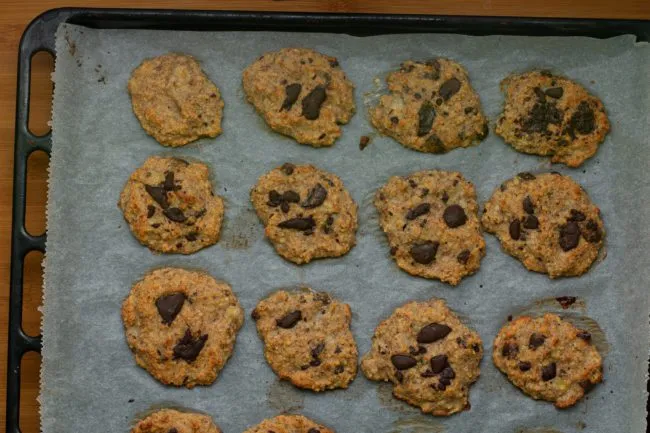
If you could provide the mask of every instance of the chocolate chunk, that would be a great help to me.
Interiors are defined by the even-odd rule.
[[[440,63],[438,59],[430,59],[425,62],[425,65],[432,67],[432,70],[430,74],[430,78],[435,81],[437,81],[440,77],[440,71],[441,67]]]
[[[438,390],[443,391],[446,389],[446,385],[442,383],[442,380],[439,384],[438,382],[437,388]]]
[[[391,355],[391,361],[397,370],[406,370],[414,367],[417,363],[416,359],[406,355]]]
[[[293,174],[295,167],[295,165],[287,162],[288,163],[284,163],[280,168],[286,175],[290,175]]]
[[[554,362],[542,367],[542,369],[541,376],[543,381],[549,381],[556,377],[556,363]]]
[[[442,371],[440,374],[441,376],[441,378],[451,379],[455,378],[455,373],[454,371],[448,363],[447,365]]]
[[[526,172],[520,172],[522,173],[518,173],[517,175],[520,179],[528,181],[536,179],[536,178],[532,173]]]
[[[586,223],[586,229],[582,233],[583,237],[590,243],[595,243],[599,242],[602,238],[602,233],[597,224],[592,218]]]
[[[281,228],[297,230],[302,231],[306,231],[313,230],[314,226],[315,226],[315,222],[312,216],[301,218],[303,217],[293,218],[280,222],[277,226]]]
[[[537,229],[539,226],[539,222],[537,217],[533,215],[528,215],[524,220],[523,224],[524,228],[529,229]]]
[[[440,377],[439,381],[439,385],[444,385],[445,387],[450,385],[451,384],[451,380],[448,378],[444,377]]]
[[[545,95],[555,99],[560,99],[563,95],[563,88],[561,87],[553,87],[545,90]]]
[[[170,207],[163,210],[163,213],[169,220],[180,223],[185,222],[186,218],[182,210],[178,208],[174,207]]]
[[[577,337],[582,339],[587,342],[590,342],[591,340],[591,334],[588,332],[583,330],[577,333]]]
[[[421,377],[428,378],[435,377],[437,374],[432,371],[431,369],[428,369],[426,370],[420,374]]]
[[[445,191],[443,191],[441,198],[441,200],[444,202],[442,203],[447,203],[449,199],[448,193]]]
[[[320,431],[318,429],[314,428],[310,428],[307,433],[320,433]]]
[[[469,259],[471,254],[469,250],[467,249],[463,250],[457,255],[457,261],[463,265],[467,263]]]
[[[421,203],[407,212],[406,217],[407,220],[413,220],[425,214],[429,213],[430,209],[430,204],[428,203]]]
[[[523,372],[527,371],[531,369],[532,365],[530,362],[524,361],[520,361],[518,364],[518,366],[519,370]]]
[[[514,357],[518,354],[519,350],[519,348],[517,344],[512,342],[509,342],[505,344],[504,345],[501,352],[502,356],[509,358]]]
[[[539,99],[533,106],[527,118],[523,119],[521,126],[522,131],[529,133],[541,133],[548,130],[548,125],[552,124],[556,125],[561,123],[563,114],[554,103],[547,103],[545,99]],[[542,91],[542,96],[544,95]]]
[[[587,218],[586,217],[584,213],[575,209],[571,209],[570,212],[571,216],[570,216],[569,220],[578,222],[583,221]]]
[[[147,210],[147,218],[152,218],[155,213],[155,206],[151,205],[148,205]]]
[[[448,363],[448,359],[446,355],[437,355],[433,357],[430,359],[431,371],[435,374],[441,373],[449,364]]]
[[[474,110],[474,108],[472,107],[465,107],[464,109],[464,113],[467,114],[469,114],[473,112]]]
[[[565,309],[569,308],[572,304],[576,302],[577,298],[573,296],[560,296],[562,297],[557,297],[555,298],[557,302],[561,305],[563,309]]]
[[[583,135],[589,134],[595,130],[595,116],[592,109],[587,102],[583,101],[579,105],[569,121],[569,127],[572,132],[576,131]]]
[[[324,102],[326,98],[326,88],[322,85],[318,85],[306,96],[302,99],[302,114],[305,118],[309,120],[314,120],[319,118],[320,112],[321,107]]]
[[[182,359],[189,363],[193,362],[198,356],[205,344],[208,338],[208,334],[200,335],[196,338],[193,337],[189,328],[185,332],[184,336],[177,342],[173,349],[173,355],[174,359]]]
[[[533,350],[534,350],[543,345],[545,341],[546,337],[542,334],[538,333],[533,333],[530,337],[528,347]]]
[[[533,214],[535,210],[534,211],[534,206],[530,197],[531,196],[526,196],[523,201],[523,208],[525,212],[529,214]]]
[[[369,137],[364,135],[360,137],[359,146],[360,150],[364,150],[368,145],[370,143],[370,139]]]
[[[167,200],[166,192],[164,188],[157,186],[145,185],[145,189],[147,193],[151,196],[153,200],[157,203],[164,209],[165,209],[169,206]]]
[[[328,61],[331,67],[336,68],[334,67],[339,67],[339,63],[337,59],[335,58],[333,58],[329,60]]]
[[[285,191],[282,195],[282,200],[288,203],[296,203],[300,201],[300,195],[296,192],[292,190],[287,190],[289,191]]]
[[[290,209],[290,206],[288,202],[284,201],[282,201],[280,207],[283,213],[288,213]]]
[[[473,343],[475,344],[471,344],[473,345],[471,346],[474,351],[478,353],[480,350],[480,345],[477,343]]]
[[[270,190],[268,196],[268,200],[267,205],[272,207],[276,207],[283,203],[283,195],[279,193],[275,190]]]
[[[324,224],[322,228],[324,233],[329,234],[331,230],[331,226],[333,225],[334,221],[334,219],[332,215],[328,215]]]
[[[322,205],[326,198],[328,193],[326,189],[319,183],[309,191],[306,200],[300,205],[304,208],[314,208]]]
[[[467,222],[467,217],[464,210],[460,205],[454,204],[446,208],[443,214],[443,218],[448,227],[455,228],[463,225]]]
[[[191,242],[196,241],[198,237],[198,233],[194,232],[191,232],[185,236],[186,239]]]
[[[325,345],[322,341],[321,343],[318,343],[315,347],[311,349],[311,354],[312,358],[318,358],[320,354],[321,354],[325,347]]]
[[[425,242],[413,245],[409,251],[411,256],[417,263],[424,264],[429,264],[434,260],[439,246],[439,242],[425,241]]]
[[[580,231],[579,227],[577,223],[572,221],[568,221],[564,226],[560,227],[559,244],[563,251],[567,252],[573,249],[578,246],[580,235]]]
[[[173,293],[171,294],[162,296],[157,299],[155,303],[159,314],[161,316],[163,324],[169,325],[173,322],[175,318],[180,312],[186,298],[183,293]]]
[[[446,101],[448,100],[460,90],[461,84],[459,80],[455,78],[451,78],[443,83],[440,88],[439,91],[440,96]]]
[[[514,240],[518,240],[520,237],[521,232],[520,221],[518,220],[514,220],[510,223],[509,227],[509,231],[510,237]]]
[[[168,170],[165,174],[165,179],[163,185],[164,190],[167,191],[173,191],[175,188],[174,177],[174,173]]]
[[[279,111],[286,110],[290,110],[298,98],[302,87],[300,83],[293,83],[285,87],[285,98]]]
[[[178,430],[176,428],[173,428],[169,429],[167,433],[178,433]]]
[[[258,310],[257,309],[253,309],[253,311],[251,313],[251,318],[256,321],[260,318],[260,315]]]
[[[585,393],[587,393],[594,389],[594,388],[596,384],[593,383],[588,380],[583,380],[585,381],[580,381],[579,384],[583,389]]]
[[[435,110],[432,104],[428,100],[423,102],[418,112],[418,125],[417,136],[420,137],[427,135],[431,129],[436,116]]]
[[[287,314],[280,319],[277,319],[276,322],[277,325],[282,328],[287,329],[293,328],[302,317],[301,310],[296,310]]]
[[[335,367],[334,372],[335,374],[339,374],[343,372],[344,371],[344,367],[343,365],[339,365]]]
[[[452,329],[448,326],[443,324],[436,323],[432,323],[423,327],[418,333],[416,338],[417,342],[422,344],[431,343],[437,341],[446,337],[450,333]]]
[[[401,384],[403,380],[403,373],[399,370],[395,372],[395,377]]]
[[[319,359],[312,359],[309,363],[310,366],[315,367],[320,366],[321,364],[321,360]]]

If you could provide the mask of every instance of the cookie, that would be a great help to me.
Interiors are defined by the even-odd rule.
[[[404,146],[418,151],[432,153],[445,153],[456,148],[476,145],[486,137],[489,131],[486,118],[483,113],[478,95],[471,86],[467,72],[459,63],[444,58],[438,58],[423,62],[409,60],[402,63],[400,69],[389,74],[386,79],[390,93],[381,97],[378,104],[370,110],[371,123],[381,132],[393,138]]]
[[[293,415],[287,414],[285,415],[279,415],[270,419],[266,419],[257,425],[246,430],[244,433],[267,433],[271,432],[280,433],[334,433],[334,431],[322,425],[318,424],[305,416],[299,415]]]
[[[222,198],[214,194],[209,177],[209,169],[205,164],[198,162],[188,162],[178,158],[153,156],[147,159],[144,164],[133,172],[121,193],[118,204],[133,234],[139,242],[156,252],[189,254],[218,242],[224,213],[224,206]]]
[[[210,417],[199,413],[189,412],[182,412],[171,409],[163,409],[153,413],[140,421],[131,429],[131,433],[221,433],[221,430],[215,425]]]
[[[275,52],[266,53],[244,70],[242,84],[248,100],[274,131],[292,137],[299,143],[316,147],[331,146],[341,134],[340,125],[348,123],[355,111],[354,86],[347,78],[335,57],[327,56],[307,48],[286,48]]]
[[[540,399],[553,402],[557,408],[570,407],[583,397],[586,391],[602,381],[602,358],[591,342],[591,336],[589,332],[577,328],[567,321],[554,314],[547,314],[542,317],[534,318],[526,316],[518,317],[501,328],[494,341],[493,348],[493,360],[496,367],[505,374],[512,383],[534,399]]]
[[[480,231],[476,195],[473,185],[457,172],[430,170],[415,172],[407,176],[393,176],[376,193],[374,202],[379,214],[379,222],[382,229],[386,234],[391,248],[390,252],[399,267],[410,274],[427,278],[434,278],[456,286],[463,277],[474,273],[480,266],[480,262],[485,253],[485,242]]]
[[[188,55],[172,53],[145,60],[133,71],[128,83],[128,88],[134,112],[144,130],[162,145],[174,147],[182,146],[203,137],[215,137],[222,133],[221,124],[222,114],[224,105],[218,89],[204,73],[196,59]]]
[[[336,257],[346,254],[356,243],[357,215],[357,206],[344,186],[340,178],[335,175],[310,165],[294,165],[286,162],[284,165],[273,170],[262,176],[251,191],[251,200],[258,216],[265,227],[265,233],[280,256],[297,264],[307,263],[314,259],[328,257]]]
[[[514,178],[502,183],[485,205],[485,209],[481,221],[485,230],[496,235],[505,251],[519,260],[529,270],[548,274],[552,278],[567,276],[578,276],[586,272],[598,256],[600,249],[603,245],[605,233],[599,208],[593,204],[582,187],[569,177],[552,172],[541,174],[521,173]]]
[[[243,322],[243,311],[229,285],[218,281],[205,273],[177,268],[162,268],[150,272],[141,280],[135,283],[122,306],[122,318],[125,329],[127,342],[135,357],[137,364],[162,383],[190,388],[196,385],[208,385],[214,381],[232,353],[237,333]]]
[[[371,380],[393,382],[393,396],[414,406],[420,407],[423,412],[439,416],[447,416],[469,408],[469,387],[480,377],[479,365],[483,355],[483,344],[478,334],[463,324],[453,312],[448,308],[443,300],[432,299],[424,302],[410,302],[396,309],[390,317],[379,324],[373,336],[371,349],[362,359],[361,368],[366,377]]]
[[[496,133],[518,151],[534,155],[551,156],[551,162],[565,164],[570,167],[578,167],[586,160],[594,155],[608,132],[610,125],[602,102],[579,84],[565,77],[554,75],[547,71],[532,71],[527,73],[511,75],[501,82],[501,88],[505,95],[504,109],[496,124]]]
[[[288,380],[297,387],[320,391],[338,388],[347,388],[350,382],[355,378],[357,370],[357,348],[350,329],[351,313],[350,306],[335,299],[325,292],[317,292],[305,288],[298,291],[289,292],[282,290],[274,293],[258,303],[252,314],[257,326],[257,330],[265,345],[264,355],[272,369],[281,379]]]

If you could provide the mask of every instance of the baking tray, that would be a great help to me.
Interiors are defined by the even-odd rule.
[[[638,41],[650,41],[650,21],[635,20],[564,19],[496,17],[399,15],[321,14],[248,12],[64,8],[47,11],[33,20],[22,35],[19,50],[16,110],[11,258],[6,415],[6,433],[19,433],[20,365],[22,356],[29,351],[41,352],[41,337],[27,335],[22,328],[23,270],[25,255],[34,250],[45,252],[46,235],[31,236],[24,227],[27,162],[30,153],[41,150],[49,154],[51,150],[51,133],[36,137],[28,128],[30,84],[30,66],[32,55],[44,50],[55,56],[55,33],[61,22],[103,29],[153,29],[207,31],[299,31],[341,33],[359,36],[396,33],[458,33],[472,35],[581,36],[605,38],[628,34],[636,35]]]

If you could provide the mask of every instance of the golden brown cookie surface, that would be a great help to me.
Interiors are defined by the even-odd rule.
[[[143,279],[135,283],[122,306],[122,316],[128,344],[135,356],[136,362],[158,380],[165,384],[191,388],[197,385],[207,385],[214,381],[232,353],[237,333],[243,322],[243,311],[229,285],[218,281],[205,273],[176,268],[161,268],[148,273]]]
[[[529,173],[522,173],[503,183],[485,204],[485,210],[481,220],[483,226],[487,231],[496,235],[505,251],[522,262],[527,269],[547,274],[552,278],[564,276],[577,276],[585,273],[596,259],[604,241],[605,232],[599,208],[593,204],[582,187],[569,177],[556,173],[533,174]]]
[[[399,267],[411,274],[428,278],[435,278],[453,285],[458,284],[463,277],[474,273],[480,266],[480,261],[485,253],[485,242],[480,231],[476,195],[473,185],[457,172],[431,170],[415,172],[407,176],[394,176],[376,193],[374,202],[380,217],[380,226],[387,236],[391,249],[391,254]]]
[[[208,167],[204,163],[186,161],[178,158],[153,156],[147,159],[144,164],[133,172],[121,193],[118,204],[134,236],[144,245],[156,252],[189,254],[218,242],[224,213],[224,205],[221,197],[214,195],[210,180]]]
[[[266,419],[257,425],[248,429],[243,433],[267,433],[271,432],[278,433],[334,433],[334,431],[324,426],[319,424],[304,416],[298,415],[288,415],[279,415],[270,419]]]
[[[287,163],[261,176],[251,191],[251,200],[258,216],[265,226],[265,234],[282,257],[297,264],[307,263],[314,259],[328,257],[336,257],[346,254],[356,243],[357,215],[357,206],[346,189],[339,177],[310,165],[295,165]]]
[[[541,399],[553,402],[557,408],[564,408],[574,405],[594,385],[602,381],[602,358],[591,342],[591,336],[588,332],[577,328],[567,321],[554,314],[546,314],[542,317],[534,318],[526,316],[519,317],[505,325],[499,332],[493,344],[493,360],[496,367],[504,373],[513,384],[535,399]]]
[[[369,111],[373,125],[382,133],[392,137],[406,147],[423,152],[436,153],[444,153],[459,147],[468,147],[476,144],[485,138],[488,133],[487,121],[483,113],[478,95],[471,86],[467,72],[459,63],[444,58],[438,58],[423,62],[409,60],[402,63],[400,69],[389,74],[387,79],[389,94],[381,97],[379,103]]]
[[[146,60],[133,71],[128,86],[134,112],[145,131],[163,145],[175,147],[184,145],[202,137],[215,137],[221,133],[221,122],[224,103],[221,98],[219,90],[207,77],[196,60],[190,55],[171,53]]]
[[[371,349],[362,359],[361,368],[366,377],[372,380],[393,382],[393,396],[420,408],[424,412],[439,416],[447,416],[463,410],[469,407],[469,387],[480,377],[479,365],[483,355],[482,341],[477,333],[464,325],[442,300],[432,299],[424,302],[410,302],[396,309],[390,317],[379,324],[373,336]]]
[[[265,356],[272,369],[282,379],[288,380],[296,386],[317,391],[339,388],[347,388],[350,382],[355,378],[357,370],[357,347],[350,330],[351,314],[350,306],[335,299],[325,292],[316,292],[306,288],[290,292],[283,290],[276,292],[259,302],[252,314],[265,347]]]
[[[298,143],[310,145],[314,147],[331,146],[341,134],[340,125],[348,123],[355,111],[354,87],[341,68],[336,58],[305,48],[285,48],[278,51],[266,53],[244,70],[242,83],[248,100],[264,118],[267,124],[275,131],[294,138]]]
[[[501,87],[505,95],[504,110],[497,122],[496,133],[517,150],[521,152],[551,157],[552,162],[565,164],[570,167],[580,166],[585,160],[593,156],[609,130],[609,121],[602,103],[599,99],[589,94],[585,88],[573,81],[546,71],[532,71],[522,74],[511,75],[502,81]]]
[[[131,429],[131,433],[221,433],[221,430],[217,427],[209,416],[198,413],[190,412],[182,412],[171,409],[163,409],[153,413],[140,421]]]

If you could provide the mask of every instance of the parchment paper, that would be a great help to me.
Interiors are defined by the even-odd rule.
[[[362,38],[331,34],[228,32],[220,33],[100,30],[64,25],[58,30],[53,115],[54,146],[51,162],[43,328],[44,338],[41,401],[42,432],[127,432],[135,419],[155,407],[177,406],[209,413],[226,433],[236,433],[282,411],[302,413],[343,432],[509,432],[550,427],[563,432],[644,432],[648,343],[649,223],[650,216],[648,47],[629,36],[605,40],[582,38],[478,37],[455,35],[390,35]],[[550,169],[547,159],[517,153],[493,134],[478,147],[431,156],[406,149],[388,137],[375,136],[364,152],[358,149],[359,136],[374,132],[367,119],[364,93],[377,91],[377,81],[405,59],[425,59],[444,55],[464,63],[489,117],[494,120],[503,106],[498,82],[511,72],[543,67],[578,79],[605,102],[613,129],[596,156],[577,169],[553,166],[582,184],[602,210],[607,232],[606,257],[580,278],[553,280],[531,272],[502,252],[495,238],[486,234],[487,252],[479,272],[454,288],[438,282],[412,277],[399,270],[391,259],[371,201],[374,191],[392,175],[433,168],[459,170],[476,185],[480,202],[486,201],[499,183],[518,172]],[[471,388],[471,410],[444,419],[425,415],[390,396],[390,385],[367,381],[360,372],[348,390],[313,394],[279,382],[266,363],[250,312],[260,298],[277,288],[301,285],[326,290],[352,305],[352,328],[361,354],[367,352],[374,327],[403,302],[442,296],[483,338],[485,350],[480,380]],[[232,357],[214,385],[190,390],[162,386],[137,365],[126,344],[119,309],[133,282],[152,268],[167,265],[201,268],[231,284],[247,314]],[[525,396],[494,368],[491,358],[491,342],[508,315],[532,308],[559,309],[554,301],[535,301],[571,294],[583,300],[567,314],[596,322],[605,331],[599,345],[605,351],[604,382],[572,409],[560,410]],[[240,83],[242,70],[262,53],[288,46],[306,46],[337,57],[355,86],[358,111],[334,147],[314,150],[270,131],[244,98]],[[347,256],[298,267],[280,258],[266,239],[249,202],[249,190],[260,175],[286,161],[315,164],[340,176],[360,206],[358,244]],[[153,153],[200,158],[212,167],[216,190],[228,203],[223,236],[219,244],[189,256],[153,254],[133,238],[116,205],[120,191],[131,172]],[[225,100],[224,135],[175,150],[165,149],[144,133],[131,110],[126,84],[132,70],[145,58],[171,51],[190,53],[201,60],[204,70],[220,89]]]

